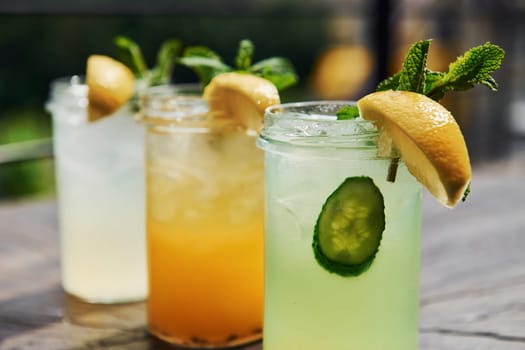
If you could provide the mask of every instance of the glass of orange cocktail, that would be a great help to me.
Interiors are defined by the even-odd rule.
[[[208,348],[233,346],[260,339],[262,329],[263,289],[263,153],[255,145],[256,135],[238,127],[232,119],[211,119],[207,102],[200,97],[200,93],[180,87],[159,86],[146,91],[141,100],[141,118],[147,127],[146,144],[146,178],[147,236],[149,271],[148,327],[153,334],[166,341],[188,347]]]

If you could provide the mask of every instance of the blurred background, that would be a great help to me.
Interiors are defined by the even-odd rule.
[[[299,85],[283,93],[282,101],[296,101],[310,99],[355,99],[374,89],[379,81],[398,70],[408,45],[416,40],[433,38],[429,60],[430,69],[446,70],[449,62],[469,48],[489,41],[504,47],[506,54],[503,67],[493,75],[501,87],[497,94],[482,86],[465,93],[451,93],[443,102],[457,118],[466,137],[474,166],[496,162],[525,150],[525,48],[525,0],[397,0],[326,0],[322,1],[262,0],[243,1],[233,0],[203,0],[181,1],[158,0],[138,1],[116,0],[46,0],[0,0],[0,200],[54,195],[51,118],[45,109],[50,83],[54,78],[84,73],[87,56],[94,53],[115,56],[116,52],[112,39],[117,35],[127,35],[139,43],[148,62],[153,64],[159,45],[168,38],[180,38],[185,45],[205,45],[219,53],[227,63],[232,63],[239,39],[250,38],[256,46],[255,60],[273,56],[286,56],[293,62],[300,79]],[[197,81],[192,72],[177,66],[173,75],[173,82]]]

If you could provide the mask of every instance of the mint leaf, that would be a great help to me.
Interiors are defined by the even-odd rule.
[[[337,118],[337,120],[345,120],[354,119],[358,117],[359,115],[359,111],[357,106],[356,105],[350,106],[346,105],[342,107],[336,112]]]
[[[248,69],[251,65],[254,52],[254,47],[253,43],[249,40],[241,40],[239,44],[238,52],[235,61],[235,66],[236,70],[240,70],[243,71]]]
[[[252,74],[262,77],[272,82],[276,87],[278,91],[281,91],[296,84],[298,80],[298,77],[292,63],[288,59],[280,57],[274,57],[260,61],[251,66],[248,71]]]
[[[399,72],[379,83],[376,89],[376,91],[394,90],[398,90],[401,74],[401,72]]]
[[[445,75],[445,73],[433,71],[426,69],[425,72],[425,88],[423,92],[424,94],[428,94],[428,93],[432,87],[436,85],[436,83],[442,79]],[[443,97],[441,96],[440,100]]]
[[[470,182],[464,192],[463,196],[461,200],[463,201],[461,202],[465,202],[467,198],[471,191],[471,184]]]
[[[238,51],[235,60],[234,68],[224,63],[216,53],[205,47],[199,46],[187,48],[183,53],[183,57],[179,59],[180,63],[190,68],[196,72],[202,85],[205,86],[210,82],[213,77],[221,73],[231,71],[244,72],[264,78],[273,83],[279,91],[296,84],[298,79],[292,63],[287,59],[280,57],[274,57],[262,60],[252,65],[254,50],[254,44],[249,40],[245,39],[240,41]]]
[[[491,74],[500,67],[505,54],[504,50],[498,46],[487,42],[483,45],[472,48],[449,65],[448,72],[439,80],[435,81],[433,85],[428,90],[427,95],[435,100],[439,100],[447,91],[464,91],[472,88],[477,84],[485,85],[493,91],[497,91],[498,86]]]
[[[430,40],[423,40],[415,43],[410,47],[404,60],[402,68],[400,72],[398,90],[412,91],[414,92],[423,93],[425,86],[425,72],[429,48],[430,44]]]
[[[428,71],[426,67],[428,52],[431,40],[425,40],[414,43],[409,49],[403,62],[401,70],[378,84],[376,91],[393,90],[402,90],[423,93],[427,82],[426,79],[426,74]]]
[[[498,85],[491,74],[500,67],[505,54],[504,50],[498,46],[487,42],[483,45],[472,48],[463,55],[457,58],[455,62],[451,63],[447,72],[435,72],[426,68],[430,40],[418,41],[411,46],[405,58],[402,70],[378,84],[376,91],[391,90],[403,90],[421,93],[437,101],[441,100],[448,91],[464,91],[472,88],[477,84],[485,85],[493,91],[497,91]]]
[[[197,75],[202,85],[205,86],[210,82],[213,77],[221,73],[234,70],[231,67],[223,63],[219,55],[207,48],[202,46],[195,46],[193,47],[189,47],[184,50],[183,56],[179,60],[180,63],[192,69]]]
[[[151,70],[151,76],[149,80],[149,85],[154,85],[165,84],[169,83],[171,79],[171,75],[174,67],[176,58],[179,54],[182,46],[181,41],[177,39],[170,39],[162,44],[160,49],[157,55],[157,63],[155,67]]]
[[[176,62],[176,58],[179,54],[182,46],[180,40],[174,38],[166,41],[162,44],[157,54],[157,60],[156,64],[153,68],[149,69],[143,56],[139,45],[128,37],[120,35],[114,38],[114,42],[118,50],[119,59],[131,69],[140,81],[139,88],[155,85],[170,83],[173,68]]]
[[[114,40],[115,44],[119,50],[118,55],[120,56],[119,59],[130,68],[138,78],[145,78],[148,74],[148,69],[139,45],[129,38],[124,36],[117,36]]]

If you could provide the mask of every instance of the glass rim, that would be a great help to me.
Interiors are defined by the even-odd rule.
[[[356,106],[358,101],[350,100],[314,100],[310,101],[290,102],[273,105],[266,108],[264,112],[264,117],[282,120],[283,119],[309,121],[322,124],[341,123],[339,124],[350,123],[361,124],[366,125],[375,123],[375,121],[362,119],[360,116],[356,118],[340,120],[336,119],[336,112],[340,107],[347,106]],[[315,107],[331,107],[332,112],[328,114],[328,109],[324,108],[319,111],[316,115],[324,115],[324,118],[315,118],[306,112],[298,111],[302,108],[310,108]],[[330,119],[325,117],[332,117]],[[334,108],[336,106],[339,108]]]
[[[264,125],[259,138],[270,143],[286,144],[291,146],[308,147],[369,148],[377,148],[378,129],[374,121],[365,120],[360,117],[354,119],[338,120],[336,114],[339,109],[344,106],[355,106],[357,101],[343,100],[317,100],[311,101],[284,103],[271,106],[265,110]]]
[[[203,115],[208,109],[206,102],[202,98],[202,88],[200,84],[195,83],[185,83],[181,84],[166,84],[147,87],[138,93],[139,103],[140,108],[136,116],[137,121],[152,126],[158,125],[166,126],[178,124],[192,121],[197,122],[203,120]]]
[[[49,82],[50,97],[57,96],[55,95],[65,91],[69,88],[73,88],[76,90],[70,91],[70,93],[79,97],[85,97],[81,94],[87,94],[87,87],[84,75],[71,75],[67,76],[56,77]]]
[[[203,86],[199,83],[169,83],[165,84],[150,86],[143,89],[138,92],[139,98],[150,98],[164,96],[169,96],[175,93],[179,95],[197,96],[201,96],[203,91]]]
[[[358,102],[351,100],[310,100],[312,101],[307,101],[289,102],[277,104],[270,106],[265,109],[265,114],[275,115],[283,113],[281,112],[274,112],[274,110],[279,109],[285,109],[301,107],[306,107],[322,105],[354,105]]]
[[[167,84],[149,87],[140,92],[139,97],[140,110],[135,117],[138,122],[156,130],[169,133],[172,132],[182,132],[205,133],[213,132],[218,130],[235,129],[235,124],[230,119],[214,120],[209,120],[210,111],[208,103],[202,96],[203,90],[202,85],[195,83],[183,83],[179,84]]]
[[[86,78],[84,74],[70,74],[72,75],[67,75],[59,76],[52,78],[51,78],[49,83],[51,86],[55,84],[59,84],[63,83],[68,84],[78,84],[82,85],[85,84],[85,78]]]

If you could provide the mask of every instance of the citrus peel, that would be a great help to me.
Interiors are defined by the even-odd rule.
[[[203,94],[204,99],[208,101],[212,117],[218,119],[232,119],[239,125],[248,130],[259,131],[261,127],[265,109],[272,105],[280,103],[279,93],[275,85],[268,80],[254,75],[244,73],[232,72],[216,75],[206,87]]]
[[[89,121],[95,121],[111,114],[127,103],[134,93],[135,87],[135,78],[131,70],[122,63],[110,57],[102,55],[92,55],[88,57],[86,73],[86,83],[88,87],[88,117]]]

